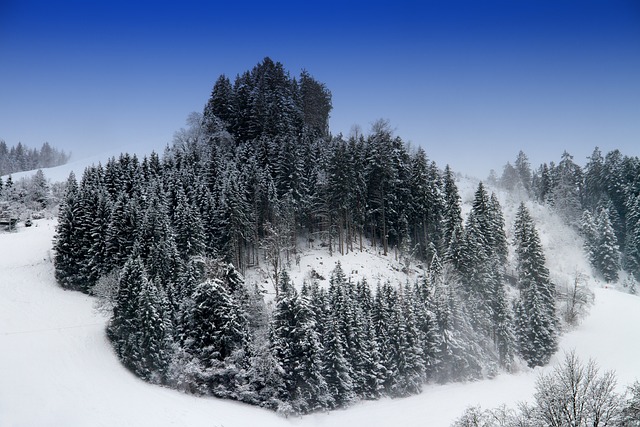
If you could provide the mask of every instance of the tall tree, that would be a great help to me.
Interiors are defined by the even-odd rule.
[[[300,296],[291,283],[287,272],[283,271],[279,282],[280,290],[276,299],[271,326],[271,340],[272,350],[281,370],[284,382],[281,399],[290,403],[293,410],[300,413],[305,413],[331,406],[331,399],[326,381],[322,374],[322,355],[323,349],[317,332],[313,314],[308,300]]]
[[[557,319],[555,309],[555,289],[549,278],[549,273],[545,263],[545,259],[540,241],[532,219],[525,205],[521,203],[516,216],[514,236],[518,261],[518,283],[520,290],[520,298],[517,305],[516,314],[516,334],[518,341],[520,353],[530,366],[540,366],[546,364],[551,356],[557,350]]]

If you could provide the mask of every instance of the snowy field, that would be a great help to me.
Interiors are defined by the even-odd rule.
[[[361,426],[448,426],[467,406],[479,404],[485,408],[531,399],[538,369],[471,383],[427,386],[422,394],[404,399],[388,399],[357,404],[348,409],[298,418],[284,419],[271,412],[235,402],[190,396],[176,391],[144,383],[121,366],[105,337],[106,318],[95,311],[93,299],[79,293],[61,290],[55,283],[50,251],[55,222],[40,219],[30,228],[19,228],[17,233],[0,233],[0,427],[85,426],[186,426],[229,427],[252,426],[350,427]],[[561,360],[563,351],[575,349],[582,358],[595,357],[603,369],[613,369],[617,372],[620,390],[640,376],[640,364],[637,358],[640,351],[640,298],[602,287],[593,282],[596,300],[590,316],[575,330],[563,335],[560,353],[552,359],[552,365]],[[546,241],[552,272],[563,277],[580,266],[581,261],[573,237],[562,233],[557,238],[551,235],[552,224],[540,230]],[[374,265],[380,258],[371,254],[348,263],[350,271],[364,263]],[[338,258],[322,260],[326,268]],[[302,259],[300,264],[305,267],[312,259]],[[567,273],[558,270],[563,265]]]

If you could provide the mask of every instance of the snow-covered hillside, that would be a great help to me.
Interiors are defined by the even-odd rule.
[[[494,379],[463,384],[430,385],[419,395],[401,399],[386,399],[356,404],[349,409],[285,420],[271,412],[235,402],[196,397],[145,383],[130,373],[120,364],[107,341],[104,330],[107,319],[96,311],[93,299],[79,293],[64,291],[55,284],[50,250],[55,225],[53,221],[39,220],[30,228],[19,228],[18,232],[0,234],[0,426],[178,426],[346,426],[448,426],[467,406],[479,404],[486,408],[531,398],[537,373],[551,367],[523,371],[514,375],[500,375]],[[616,370],[621,388],[640,376],[640,364],[636,361],[640,350],[640,298],[605,288],[595,280],[590,280],[597,299],[590,316],[576,329],[565,334],[560,343],[561,351],[552,359],[551,366],[562,359],[562,352],[574,348],[582,358],[594,357],[603,368]],[[582,253],[580,239],[545,208],[530,204],[530,208],[545,248],[548,264],[555,281],[572,280],[576,271],[590,273],[589,267]],[[317,249],[303,254],[298,265],[292,266],[294,280],[299,284],[312,268],[325,278],[339,259],[346,272],[357,277],[364,275],[373,283],[386,274],[391,274],[394,280],[402,280],[404,276],[393,256],[382,257],[372,252],[330,257],[322,250]],[[519,198],[499,193],[508,229],[512,225]],[[459,184],[463,202],[470,202],[478,182],[463,179]]]
[[[47,168],[42,169],[46,179],[53,183],[66,181],[70,173],[73,172],[79,180],[80,179],[86,167],[99,163],[103,165],[112,157],[117,157],[119,152],[114,150],[90,157],[78,159],[57,167]],[[17,181],[22,178],[27,178],[33,176],[36,171],[24,171],[11,174],[12,180]],[[9,176],[3,176],[2,179],[5,180]]]

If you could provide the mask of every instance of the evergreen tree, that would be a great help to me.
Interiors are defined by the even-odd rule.
[[[430,271],[417,281],[414,293],[415,297],[415,308],[417,327],[422,337],[422,352],[425,368],[425,375],[426,381],[434,378],[442,362],[440,353],[440,349],[442,345],[442,338],[438,326],[436,314],[436,304],[434,290],[434,282],[439,271],[430,268]]]
[[[595,209],[606,196],[605,180],[604,159],[601,152],[597,146],[589,158],[589,162],[585,165],[584,182],[584,204],[587,209]]]
[[[598,214],[596,221],[597,227],[598,239],[594,248],[592,263],[594,262],[596,269],[602,274],[606,281],[611,282],[617,281],[618,277],[618,272],[620,268],[620,253],[616,236],[609,217],[609,211],[606,209],[601,209]]]
[[[579,165],[573,162],[573,157],[565,151],[560,162],[554,172],[555,176],[552,192],[552,200],[555,210],[570,224],[575,225],[580,217],[582,211],[583,173]]]
[[[628,207],[628,212],[626,220],[626,232],[624,250],[624,265],[625,269],[633,274],[637,280],[640,280],[640,195],[634,197],[630,197],[627,203]]]
[[[520,182],[527,194],[531,194],[531,190],[532,176],[530,164],[527,157],[525,153],[521,150],[518,154],[517,158],[514,164]]]
[[[323,375],[327,383],[328,391],[332,398],[330,402],[331,407],[344,407],[355,398],[352,376],[352,369],[350,364],[345,356],[345,345],[343,342],[343,334],[339,331],[337,317],[334,313],[329,312],[326,328],[326,337],[324,345],[324,358]]]
[[[159,290],[155,286],[148,278],[140,259],[135,258],[128,261],[123,268],[119,278],[118,292],[113,315],[108,327],[108,335],[112,342],[119,357],[124,364],[140,377],[155,382],[162,382],[165,377],[165,372],[171,357],[170,350],[171,337],[170,332],[167,328],[168,323]]]
[[[176,199],[176,206],[173,212],[173,229],[175,230],[176,242],[176,248],[181,257],[185,260],[195,256],[200,256],[204,254],[206,244],[204,227],[198,211],[189,201],[182,187],[178,185]]]
[[[66,289],[81,290],[83,281],[80,272],[80,265],[78,261],[79,246],[80,242],[78,238],[79,228],[79,212],[78,187],[73,171],[68,177],[64,198],[60,208],[54,243],[54,249],[55,253],[54,257],[55,273],[56,280]]]
[[[196,287],[190,300],[184,323],[184,348],[195,357],[204,369],[201,380],[210,392],[221,397],[233,397],[235,392],[246,383],[245,373],[241,371],[245,363],[246,351],[249,345],[248,321],[246,312],[241,305],[233,296],[230,289],[218,278],[207,280]]]
[[[284,387],[281,391],[280,400],[288,402],[295,413],[305,413],[331,406],[331,399],[326,381],[322,374],[322,361],[323,349],[317,331],[309,301],[299,295],[291,283],[287,271],[282,271],[279,284],[280,288],[275,304],[270,332],[272,349],[273,353],[282,373]]]
[[[430,245],[440,246],[442,240],[441,225],[445,209],[443,196],[440,191],[441,184],[439,174],[433,163],[429,164],[426,155],[420,147],[412,159],[411,167],[410,188],[411,196],[409,210],[409,221],[412,226],[412,240],[418,244],[418,254],[421,259],[427,259],[431,254],[427,253]]]
[[[516,218],[514,235],[518,262],[518,282],[520,290],[520,299],[516,308],[516,334],[522,356],[531,367],[545,365],[557,348],[557,319],[555,311],[555,293],[553,285],[550,280],[539,238],[531,217],[525,205],[521,203]]]
[[[364,280],[356,284],[356,299],[357,303],[355,306],[356,326],[354,338],[352,361],[354,386],[357,395],[365,399],[375,399],[379,397],[382,390],[384,377],[383,376],[384,368],[381,362],[381,357],[377,341],[373,315],[374,301],[368,282]]]
[[[455,182],[455,178],[452,171],[447,164],[444,174],[443,190],[445,201],[445,207],[443,217],[443,242],[442,246],[446,252],[446,261],[452,261],[457,264],[458,253],[460,246],[460,239],[463,229],[462,225],[461,202],[460,196]]]
[[[136,198],[130,198],[123,192],[119,192],[112,207],[111,220],[106,231],[105,238],[105,243],[106,255],[109,260],[113,268],[121,268],[132,254],[139,224],[139,204]]]

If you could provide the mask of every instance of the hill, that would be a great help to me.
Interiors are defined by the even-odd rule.
[[[603,368],[617,370],[621,388],[640,376],[640,367],[636,359],[640,346],[640,298],[605,287],[593,278],[588,280],[596,298],[590,314],[579,327],[564,334],[560,342],[560,349],[546,368],[524,369],[514,375],[502,374],[491,380],[428,386],[418,396],[359,403],[345,410],[296,418],[284,419],[269,411],[231,401],[196,397],[161,387],[150,385],[137,378],[121,365],[108,342],[104,332],[107,319],[94,308],[95,301],[86,295],[62,290],[55,282],[51,257],[51,243],[54,233],[55,221],[37,220],[32,228],[22,228],[16,233],[0,234],[0,338],[0,378],[0,425],[17,426],[63,425],[70,426],[100,425],[163,426],[175,425],[204,426],[369,426],[448,426],[466,406],[478,404],[489,407],[531,398],[536,374],[551,369],[562,357],[563,352],[574,348],[582,358],[595,357]],[[550,270],[555,280],[572,280],[576,271],[589,272],[589,266],[582,253],[581,240],[554,215],[542,206],[530,204],[545,249]],[[369,271],[372,265],[380,269],[369,278],[376,281],[376,274],[402,277],[397,264],[370,251],[343,257],[329,257],[325,249],[318,249],[303,254],[295,280],[300,280],[311,266],[322,276],[337,259],[346,266],[345,271]],[[509,230],[519,197],[499,192]],[[459,182],[463,202],[470,202],[476,183],[472,180],[463,180]]]

